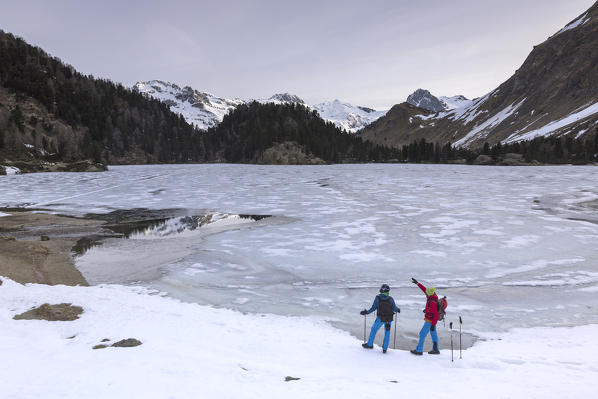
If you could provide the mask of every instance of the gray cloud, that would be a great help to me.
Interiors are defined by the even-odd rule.
[[[508,78],[521,64],[531,49],[591,6],[592,0],[514,0],[401,1],[397,0],[343,1],[192,1],[56,1],[1,1],[0,28],[20,36],[71,64],[82,72],[132,85],[137,80],[163,79],[226,97],[265,97],[280,91],[294,92],[311,102],[337,98],[361,105],[384,107],[403,101],[410,92],[419,87],[427,88],[437,95],[463,94],[471,98],[486,93]]]

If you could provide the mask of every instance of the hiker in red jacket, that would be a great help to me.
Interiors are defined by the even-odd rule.
[[[429,332],[431,333],[433,344],[433,350],[428,352],[430,354],[439,354],[438,345],[438,336],[436,330],[436,324],[439,319],[439,300],[434,287],[429,287],[427,288],[416,280],[417,279],[412,278],[412,282],[415,284],[425,293],[427,298],[426,307],[424,311],[425,315],[424,319],[425,323],[420,332],[420,336],[417,348],[411,351],[412,354],[417,355],[422,355],[423,347],[425,339]]]

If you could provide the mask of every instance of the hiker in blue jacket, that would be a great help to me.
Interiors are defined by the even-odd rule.
[[[383,284],[379,290],[380,294],[376,296],[374,302],[369,310],[364,309],[359,313],[362,315],[370,314],[375,310],[377,310],[377,317],[371,328],[368,342],[361,345],[367,349],[372,349],[375,337],[379,329],[383,324],[385,327],[385,332],[383,344],[383,352],[386,354],[390,339],[391,324],[394,318],[394,313],[400,313],[400,309],[396,305],[393,298],[389,294],[390,288],[388,284]]]

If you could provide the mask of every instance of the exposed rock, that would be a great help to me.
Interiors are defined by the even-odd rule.
[[[445,105],[438,98],[433,95],[427,90],[419,89],[410,95],[409,95],[406,101],[408,103],[432,112],[440,112],[445,110]]]
[[[17,167],[21,173],[55,172],[99,172],[107,170],[107,166],[101,163],[96,163],[89,160],[78,161],[73,163],[57,162],[50,162],[39,160],[32,160],[28,161],[13,161],[8,163],[7,166]]]
[[[283,143],[277,144],[265,150],[257,160],[257,164],[289,165],[321,165],[326,164],[323,160],[310,154],[306,154],[304,147],[295,142],[285,142]]]
[[[106,338],[105,338],[100,341],[102,342],[107,342],[111,340],[107,338]]]
[[[507,153],[502,157],[505,159],[510,159],[519,161],[523,162],[524,161],[524,157],[522,154],[516,153]]]
[[[99,344],[94,346],[93,345],[92,349],[100,349],[107,348],[107,345],[103,344]]]
[[[142,344],[142,342],[134,338],[127,338],[129,339],[124,339],[115,343],[110,346],[114,347],[134,347],[138,346]]]
[[[51,239],[46,235],[41,235],[40,239],[42,240],[40,241],[48,241]]]
[[[0,286],[1,286],[3,282],[2,281],[1,279],[0,281]]]
[[[285,377],[285,382],[293,381],[298,380],[300,380],[300,378],[299,378],[288,376]]]
[[[89,160],[85,160],[77,162],[66,164],[60,171],[73,172],[99,172],[106,171],[107,169],[106,165],[100,163],[96,163]]]
[[[0,236],[0,240],[7,241],[15,241],[16,239],[15,237],[11,236]]]
[[[79,306],[73,306],[69,303],[65,303],[54,305],[52,305],[45,303],[40,306],[32,309],[19,315],[14,316],[13,319],[18,320],[37,320],[60,321],[70,321],[78,319],[83,312],[83,308]]]
[[[290,103],[295,103],[304,104],[304,102],[301,98],[296,95],[288,93],[277,93],[273,95],[266,101],[276,101]]]
[[[508,153],[503,155],[503,156],[497,164],[501,166],[517,166],[538,165],[537,161],[533,161],[536,163],[530,163],[526,162],[523,155],[515,153]]]
[[[476,165],[487,165],[494,164],[494,162],[492,158],[490,156],[481,154],[474,160],[473,164]]]
[[[6,171],[5,167],[1,165],[0,166],[0,175],[5,175],[7,174]]]

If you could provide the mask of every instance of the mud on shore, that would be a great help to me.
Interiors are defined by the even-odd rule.
[[[72,255],[72,251],[81,238],[99,233],[104,222],[99,220],[85,219],[19,210],[10,209],[2,211],[10,216],[0,217],[0,275],[10,278],[20,283],[37,283],[53,285],[61,284],[68,285],[87,285],[85,279],[75,266]]]

